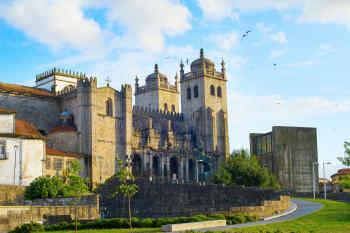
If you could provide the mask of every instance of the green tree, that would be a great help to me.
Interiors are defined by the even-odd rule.
[[[51,177],[45,176],[38,177],[33,181],[31,183],[25,192],[25,199],[30,200],[44,198],[66,197],[71,196],[77,196],[86,194],[88,191],[87,179],[83,178],[84,177],[79,176],[79,171],[82,169],[78,161],[72,161],[71,168],[67,169],[64,174],[63,179],[55,176]]]
[[[349,167],[350,165],[350,142],[346,142],[345,140],[344,145],[344,155],[346,156],[342,157],[337,157],[338,160],[345,166]]]
[[[214,175],[213,182],[217,184],[234,185],[254,186],[264,188],[268,188],[279,189],[280,186],[275,176],[269,174],[266,168],[262,168],[259,163],[255,156],[250,156],[246,150],[237,150],[233,151],[229,159],[224,163],[220,165],[218,173]]]
[[[57,197],[63,194],[63,189],[64,185],[62,180],[60,178],[56,177],[49,177],[41,176],[32,181],[29,187],[26,189],[25,194],[25,199],[30,200],[42,198],[52,198]]]
[[[350,142],[346,142],[345,140],[344,145],[344,157],[337,157],[337,158],[344,166],[349,167],[350,165]],[[341,180],[339,180],[339,184],[345,189],[350,189],[350,175],[348,174],[344,174],[346,175],[342,175]]]
[[[120,184],[117,186],[113,194],[112,193],[112,197],[115,197],[119,195],[122,195],[123,197],[128,199],[128,203],[129,223],[131,233],[133,232],[131,218],[131,199],[138,191],[138,186],[134,183],[135,179],[133,175],[132,174],[130,167],[125,167],[123,164],[122,160],[121,160],[117,158],[116,160],[118,165],[119,170],[116,174],[115,176]]]

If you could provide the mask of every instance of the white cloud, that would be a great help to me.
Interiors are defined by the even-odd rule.
[[[35,1],[27,0],[16,0],[0,2],[0,18],[4,18],[10,25],[24,32],[24,33],[38,42],[46,44],[55,49],[63,47],[71,48],[75,50],[98,50],[115,47],[122,47],[147,49],[153,51],[160,51],[164,45],[165,36],[174,36],[182,33],[191,28],[190,19],[191,15],[187,8],[179,3],[172,0],[153,0],[146,3],[137,0],[119,1],[95,0],[39,0]],[[115,25],[122,26],[124,30],[119,30],[122,34],[117,36],[110,31],[102,28],[100,24],[93,19],[85,16],[84,11],[87,9],[95,9],[102,8],[106,9],[107,19],[111,28]],[[117,44],[116,37],[118,40],[122,45]]]
[[[287,43],[288,41],[286,36],[284,32],[278,32],[273,34],[272,35],[271,33],[270,38],[273,40],[279,43]]]
[[[280,31],[281,32],[278,32],[274,33],[272,27],[266,26],[264,23],[260,22],[256,24],[256,26],[257,30],[261,32],[265,37],[267,37],[272,40],[279,43],[287,43],[288,41],[285,33]]]
[[[58,0],[54,1],[40,0],[35,1],[27,0],[15,0],[8,4],[0,4],[0,17],[4,18],[9,24],[18,29],[37,41],[48,45],[56,49],[62,47],[72,47],[76,49],[84,49],[93,46],[98,46],[103,43],[103,39],[108,33],[102,30],[100,26],[93,20],[85,17],[82,11],[83,6],[81,0]]]
[[[334,1],[326,0],[313,0],[309,1],[305,0],[303,9],[302,14],[299,19],[300,22],[313,23],[323,23],[321,24],[333,23],[344,24],[350,31],[350,1],[346,0],[332,0]]]
[[[109,2],[109,7],[107,17],[109,21],[125,27],[129,37],[135,37],[139,39],[142,47],[152,51],[159,51],[163,48],[165,36],[172,36],[181,34],[190,29],[191,29],[191,25],[189,21],[191,17],[189,10],[183,5],[178,2],[170,0],[157,0],[147,1],[146,5],[144,1],[134,0],[130,0],[126,1],[113,1],[113,4]]]
[[[228,99],[230,99],[229,112],[235,112],[234,116],[231,117],[230,122],[235,125],[238,125],[244,122],[250,123],[256,121],[257,115],[260,122],[274,120],[279,123],[286,123],[301,120],[308,118],[308,119],[317,116],[321,116],[345,112],[350,112],[350,104],[345,102],[338,102],[322,97],[303,97],[291,99],[283,98],[279,95],[261,96],[252,96],[241,94],[229,93]],[[294,110],[298,108],[298,112]]]
[[[280,11],[291,9],[300,8],[301,12],[297,19],[300,23],[318,23],[325,24],[332,23],[343,24],[350,30],[350,0],[243,0],[197,0],[199,6],[202,10],[206,18],[216,20],[221,20],[227,17],[231,17],[238,12],[257,11],[261,11],[269,9],[274,9]],[[286,16],[281,16],[285,19],[291,17],[288,15]]]
[[[238,39],[238,34],[235,32],[230,32],[221,34],[213,33],[215,34],[210,34],[208,38],[210,42],[212,42],[217,47],[222,50],[228,51],[238,44],[239,40]]]
[[[303,68],[312,66],[316,65],[321,64],[321,61],[317,60],[307,60],[303,61],[300,61],[292,63],[286,64],[287,67],[298,68]]]
[[[330,54],[328,53],[332,53],[336,51],[333,45],[331,44],[321,44],[319,50],[318,55],[320,56],[324,56]]]
[[[298,5],[305,0],[243,0],[245,1],[239,0],[197,0],[199,6],[202,10],[206,18],[214,20],[219,20],[223,19],[227,17],[231,17],[239,11],[257,11],[267,9],[272,9],[283,10]]]
[[[281,56],[285,54],[286,51],[284,50],[272,50],[270,53],[270,57],[272,58],[276,58]]]

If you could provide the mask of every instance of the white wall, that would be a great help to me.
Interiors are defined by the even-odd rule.
[[[41,88],[51,91],[52,86],[55,84],[56,84],[56,91],[62,91],[65,87],[69,85],[73,85],[75,88],[77,85],[77,78],[75,78],[63,76],[56,75],[54,81],[54,76],[51,76],[42,80],[36,82],[36,86],[34,87]]]
[[[45,142],[42,140],[37,140],[13,138],[0,138],[6,141],[8,159],[4,160],[0,160],[0,184],[9,184],[22,185],[26,186],[30,184],[35,178],[42,175],[43,170],[42,168],[45,150]],[[15,146],[19,146],[16,151]]]
[[[14,114],[0,114],[0,134],[13,134],[14,132]]]

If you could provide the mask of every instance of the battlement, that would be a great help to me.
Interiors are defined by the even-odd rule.
[[[96,77],[84,78],[86,77],[79,79],[77,83],[77,88],[80,88],[93,87],[97,88],[97,79]]]
[[[183,115],[182,113],[178,113],[160,110],[139,106],[133,106],[133,114],[141,115],[145,115],[154,118],[162,118],[170,120],[181,121],[183,121],[184,120]]]
[[[86,74],[81,72],[77,72],[69,70],[60,69],[55,67],[55,68],[52,69],[45,72],[41,73],[37,75],[36,76],[36,80],[37,82],[52,76],[56,75],[69,77],[79,79],[86,78]]]

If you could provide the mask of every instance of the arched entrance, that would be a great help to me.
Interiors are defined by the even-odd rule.
[[[152,161],[152,167],[153,175],[158,176],[160,175],[160,160],[158,156],[153,156]]]
[[[140,156],[141,155],[135,154],[133,155],[132,164],[132,172],[134,176],[141,176],[142,170],[142,160]]]
[[[189,180],[193,181],[194,179],[194,164],[192,159],[189,159],[188,164],[189,176]]]
[[[179,172],[178,167],[178,159],[176,157],[172,157],[170,160],[170,170],[171,178],[175,177],[174,173],[175,175],[176,173],[176,178],[178,178],[178,173],[179,175],[178,170]]]

